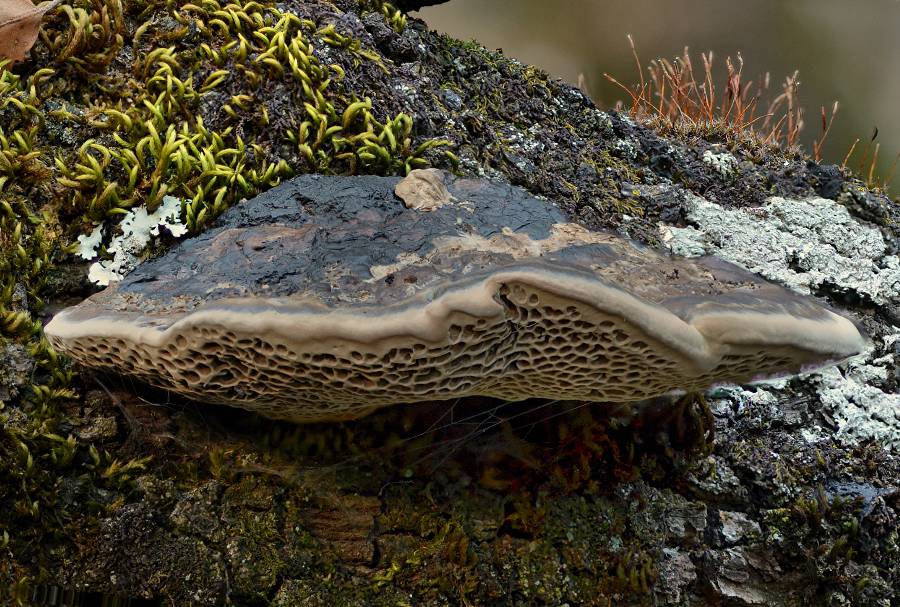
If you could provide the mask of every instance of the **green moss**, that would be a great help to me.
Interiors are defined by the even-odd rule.
[[[186,200],[185,213],[189,229],[196,232],[240,198],[251,196],[300,171],[402,173],[427,164],[421,154],[445,141],[411,142],[412,119],[402,113],[379,123],[369,99],[360,100],[340,86],[345,70],[337,64],[325,65],[318,59],[316,44],[323,44],[344,50],[357,63],[370,60],[385,69],[379,56],[329,24],[322,27],[259,2],[221,4],[215,0],[204,0],[198,4],[170,2],[154,11],[154,17],[138,25],[130,70],[133,75],[121,88],[108,87],[110,77],[100,79],[88,94],[89,104],[81,114],[58,110],[64,118],[99,130],[98,136],[84,141],[73,153],[62,149],[55,159],[59,184],[70,190],[70,207],[84,212],[85,219],[96,222],[142,203],[153,209],[166,193]],[[272,119],[286,95],[298,110],[296,122]],[[211,125],[203,120],[210,103],[222,106]],[[268,88],[283,87],[281,98],[272,98]],[[125,32],[126,19],[112,22]]]
[[[611,209],[620,213],[626,213],[636,216],[640,216],[644,213],[642,207],[635,197],[625,197],[620,192],[622,183],[638,184],[643,181],[642,176],[639,171],[628,163],[611,155],[608,151],[604,150],[589,156],[582,156],[581,161],[594,169],[599,178],[598,183],[591,191],[589,197],[591,204],[598,205],[598,211],[607,212]]]
[[[866,540],[860,537],[860,521],[863,498],[850,499],[828,495],[820,485],[814,494],[799,497],[789,506],[766,511],[764,518],[765,530],[764,541],[794,563],[804,562],[817,570],[820,583],[818,591],[822,597],[834,590],[856,587],[859,593],[865,588],[867,574],[865,569],[858,567],[854,560],[864,548]]]
[[[386,21],[398,34],[403,32],[407,23],[407,16],[392,4],[384,0],[358,0],[359,7],[362,12],[379,12],[384,16]]]

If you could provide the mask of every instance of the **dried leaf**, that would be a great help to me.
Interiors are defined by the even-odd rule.
[[[62,0],[53,0],[45,2],[38,6],[33,5],[31,0],[0,0],[0,60],[9,58],[12,62],[23,60],[26,54],[36,41],[42,18],[45,12],[55,7]]]

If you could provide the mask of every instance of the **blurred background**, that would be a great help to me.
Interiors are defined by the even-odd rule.
[[[697,69],[702,65],[699,52],[713,50],[721,77],[716,83],[720,90],[724,83],[724,58],[741,53],[744,59],[744,81],[751,81],[769,71],[772,81],[772,98],[779,93],[783,80],[799,69],[799,103],[805,110],[805,125],[800,138],[807,150],[821,131],[820,106],[829,110],[836,99],[841,106],[823,151],[823,162],[840,164],[856,138],[861,140],[847,165],[857,171],[865,147],[877,127],[878,134],[868,153],[871,159],[874,143],[881,143],[875,181],[880,184],[888,176],[900,150],[900,0],[564,0],[451,0],[448,4],[422,9],[418,14],[433,28],[465,40],[474,39],[491,48],[502,48],[506,55],[542,68],[557,77],[577,85],[581,74],[587,90],[601,107],[610,107],[627,95],[603,77],[605,71],[629,86],[639,78],[626,34],[633,36],[643,67],[658,56],[673,59],[689,46]],[[900,170],[896,171],[889,185],[892,197],[900,196]]]

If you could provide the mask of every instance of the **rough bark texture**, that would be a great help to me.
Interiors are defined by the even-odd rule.
[[[49,417],[25,377],[42,378],[12,336],[0,348],[3,408],[0,447],[0,588],[49,583],[159,598],[171,605],[477,605],[642,605],[897,605],[900,582],[900,476],[895,352],[898,296],[895,282],[868,288],[896,268],[898,207],[888,197],[867,190],[838,170],[713,129],[703,133],[668,135],[618,114],[599,111],[580,91],[492,51],[437,35],[412,18],[398,33],[380,12],[361,12],[356,2],[290,2],[279,6],[336,29],[382,57],[387,73],[354,56],[352,47],[316,46],[324,62],[344,66],[343,93],[370,96],[381,117],[403,111],[413,117],[413,144],[435,137],[451,140],[461,174],[510,182],[555,201],[570,219],[591,228],[613,228],[648,244],[728,254],[729,232],[716,232],[710,209],[740,213],[746,229],[772,233],[783,201],[819,197],[825,222],[849,209],[851,226],[875,245],[844,253],[869,260],[854,276],[805,281],[802,288],[857,316],[876,342],[872,355],[830,373],[757,388],[721,390],[708,396],[709,409],[693,399],[616,409],[572,403],[459,403],[445,416],[445,405],[389,409],[357,422],[303,426],[272,422],[232,410],[172,399],[125,378],[97,378],[83,374],[72,383],[75,393]],[[86,267],[57,254],[58,269],[40,291],[51,303],[84,294]],[[811,228],[803,233],[807,249],[791,249],[783,266],[798,276],[825,271],[806,263],[810,250],[831,258],[841,237]],[[256,91],[256,104],[268,106],[272,131],[302,110],[275,80]],[[126,4],[125,33],[108,70],[130,66],[134,29],[150,16]],[[55,133],[54,146],[77,148],[88,136],[89,125],[55,127],[58,114],[43,127]],[[221,109],[231,92],[200,106],[207,126],[228,119]],[[31,74],[54,54],[39,44],[17,71]],[[197,44],[189,35],[156,33],[158,46]],[[300,159],[294,146],[273,144],[271,154]],[[13,297],[9,310],[37,309],[35,302]],[[155,28],[176,27],[159,7]],[[430,162],[449,169],[450,159],[435,153]],[[61,446],[68,435],[78,444],[67,451]],[[27,199],[53,198],[45,188]]]

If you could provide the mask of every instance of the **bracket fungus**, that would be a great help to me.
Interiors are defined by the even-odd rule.
[[[701,390],[718,383],[741,383],[821,365],[856,354],[868,345],[856,324],[822,306],[717,258],[675,258],[609,233],[592,231],[573,223],[551,202],[534,198],[519,188],[483,180],[457,179],[432,172],[424,175],[424,189],[398,178],[301,176],[230,209],[207,232],[177,244],[167,255],[145,262],[120,282],[57,315],[45,328],[53,345],[84,365],[121,372],[198,400],[246,408],[274,418],[306,422],[357,418],[389,404],[485,395],[514,401],[534,397],[610,402],[636,401],[680,390]],[[401,203],[400,195],[423,196],[441,204]],[[416,172],[406,180],[423,180]]]

